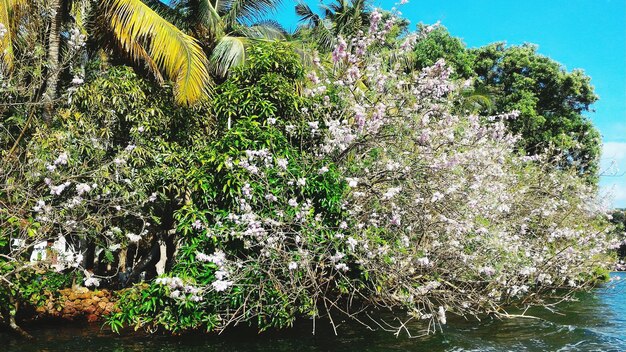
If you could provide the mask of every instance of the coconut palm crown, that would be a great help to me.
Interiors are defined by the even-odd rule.
[[[80,27],[81,32],[87,35],[85,19],[92,21],[93,27],[111,33],[115,43],[132,61],[145,64],[159,82],[165,76],[173,82],[175,99],[181,106],[195,103],[209,92],[212,82],[208,67],[208,60],[198,40],[189,35],[161,16],[147,4],[139,0],[104,0],[100,1],[78,0],[51,0],[45,3],[49,21],[47,50],[48,54],[48,79],[44,96],[51,100],[55,98],[59,74],[62,69],[58,63],[64,42],[69,41],[71,28]],[[10,74],[14,64],[14,50],[19,41],[20,22],[30,15],[28,9],[32,4],[33,0],[0,0],[0,56],[3,71]],[[88,33],[95,38],[103,33]]]

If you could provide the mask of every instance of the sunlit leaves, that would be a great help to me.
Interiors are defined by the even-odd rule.
[[[178,103],[188,105],[196,102],[204,97],[208,93],[211,82],[207,67],[208,63],[203,51],[196,40],[181,31],[163,18],[139,0],[109,0],[102,2],[106,8],[106,15],[112,30],[123,48],[136,60],[142,59],[147,61],[152,69],[156,66],[167,74],[175,83],[174,93]]]

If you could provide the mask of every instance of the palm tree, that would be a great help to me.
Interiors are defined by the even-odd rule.
[[[281,0],[174,0],[168,5],[156,0],[151,0],[147,2],[157,11],[181,28],[191,33],[200,40],[208,56],[212,73],[218,77],[224,77],[230,68],[239,64],[245,60],[245,48],[252,40],[267,40],[288,39],[288,33],[275,21],[261,19],[279,5]]]
[[[14,22],[14,14],[22,12],[26,1],[10,0],[0,0],[0,57],[2,60],[2,66],[7,70],[11,70],[13,67],[13,60],[14,56],[13,51],[12,42],[14,34],[14,26],[12,25]]]
[[[494,113],[495,105],[496,90],[485,85],[478,83],[473,86],[466,88],[461,91],[456,109],[457,109],[459,113],[466,114],[468,113],[473,114],[490,114]]]
[[[360,31],[365,31],[369,22],[370,11],[367,8],[367,4],[365,0],[335,0],[337,1],[328,5],[320,5],[324,18],[316,13],[304,2],[299,2],[296,6],[296,13],[300,18],[301,25],[299,29],[298,34],[302,35],[304,30],[309,30],[311,35],[321,51],[329,51],[335,43],[337,37],[341,36],[346,37],[351,37],[356,35]]]
[[[58,79],[60,71],[59,60],[64,34],[64,27],[69,21],[76,22],[77,12],[90,11],[113,36],[116,42],[132,60],[145,63],[158,80],[163,81],[163,74],[174,82],[174,93],[176,101],[183,105],[193,104],[204,96],[211,85],[212,81],[208,71],[208,60],[197,40],[166,20],[150,7],[139,0],[104,0],[100,1],[82,0],[49,0],[47,5],[51,16],[47,43],[48,77],[45,90],[44,99],[50,101],[56,97]],[[14,63],[13,51],[21,19],[28,14],[29,0],[0,0],[0,21],[7,31],[0,40],[0,53],[5,70],[10,72]]]

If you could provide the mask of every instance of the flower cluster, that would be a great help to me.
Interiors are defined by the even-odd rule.
[[[70,36],[68,42],[69,47],[73,50],[78,50],[82,48],[85,44],[86,40],[86,36],[80,32],[81,31],[77,28],[72,28],[70,31]]]
[[[37,139],[30,140],[28,147],[29,155],[20,160],[20,164],[3,164],[0,168],[0,183],[5,187],[8,180],[18,177],[20,181],[11,186],[15,199],[7,203],[0,214],[0,220],[7,226],[5,214],[28,214],[22,227],[16,228],[11,236],[22,245],[13,247],[8,254],[16,258],[30,258],[31,265],[37,265],[38,270],[44,269],[56,272],[86,272],[85,267],[98,267],[97,271],[85,276],[84,285],[98,287],[102,280],[118,270],[117,263],[122,271],[127,270],[124,260],[127,256],[126,250],[130,244],[138,252],[143,238],[150,241],[148,215],[141,210],[147,199],[142,183],[135,177],[136,171],[129,164],[111,171],[111,160],[100,151],[104,149],[105,140],[89,130],[77,137],[71,132],[76,126],[63,130],[45,133],[52,142],[42,143]],[[128,150],[112,152],[111,158],[128,158]],[[85,145],[95,150],[95,154],[87,155]],[[90,242],[94,244],[93,254],[89,254]],[[89,125],[81,122],[81,129]],[[11,159],[3,163],[13,163]],[[115,251],[119,255],[116,262]]]
[[[188,300],[194,302],[199,302],[203,300],[202,295],[202,290],[195,286],[178,277],[160,277],[155,280],[155,284],[169,287],[169,297],[173,299],[180,300]]]
[[[213,254],[209,255],[199,252],[196,253],[196,259],[201,262],[209,262],[214,264],[217,266],[217,270],[214,272],[215,280],[211,283],[211,287],[217,292],[222,292],[229,288],[229,287],[233,285],[232,281],[226,280],[229,276],[229,272],[227,268],[227,262],[226,255],[223,251],[217,250]]]

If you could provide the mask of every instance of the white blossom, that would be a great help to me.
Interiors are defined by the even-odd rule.
[[[84,83],[84,79],[79,76],[74,76],[71,82],[74,85],[80,85]]]
[[[137,235],[131,232],[128,232],[126,235],[130,242],[135,243],[139,242],[142,238],[140,235]]]
[[[335,268],[336,270],[345,272],[349,270],[349,267],[344,263],[339,263],[335,265]]]
[[[100,280],[94,277],[89,277],[85,279],[84,284],[87,287],[99,287],[100,285]]]
[[[83,183],[81,183],[76,185],[76,190],[78,194],[78,195],[82,195],[84,193],[89,193],[92,189],[92,188],[89,184]]]
[[[288,163],[287,159],[282,158],[278,158],[276,162],[279,168],[286,170],[287,168]]]
[[[66,152],[62,152],[54,162],[54,165],[67,165],[68,163],[69,158],[67,153]]]
[[[220,292],[222,292],[228,289],[233,284],[232,281],[222,280],[217,280],[212,283],[211,284],[211,285],[215,291]]]
[[[437,313],[437,319],[441,325],[446,325],[447,322],[445,310],[443,306],[439,306]]]
[[[348,186],[352,188],[353,188],[357,187],[359,179],[357,178],[353,178],[347,177],[346,180],[348,182]]]

